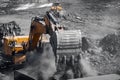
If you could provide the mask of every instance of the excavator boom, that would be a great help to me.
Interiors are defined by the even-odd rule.
[[[40,18],[35,17],[33,21],[31,23],[30,31],[29,36],[29,40],[27,45],[27,49],[32,50],[36,48],[37,47],[37,43],[38,43],[40,38],[42,34],[46,33],[46,31],[44,23],[41,19],[40,21]]]

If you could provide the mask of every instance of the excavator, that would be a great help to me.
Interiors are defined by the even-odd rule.
[[[33,17],[31,20],[31,24],[30,29],[29,36],[22,36],[24,35],[15,36],[17,35],[9,36],[4,37],[4,42],[3,47],[4,47],[3,51],[5,55],[7,55],[5,60],[4,61],[7,59],[6,63],[5,61],[4,63],[6,64],[10,64],[19,65],[25,63],[27,58],[26,56],[26,52],[35,50],[36,49],[42,49],[43,46],[41,45],[47,42],[49,42],[51,45],[54,53],[57,70],[60,71],[64,69],[65,70],[69,69],[67,67],[71,68],[73,69],[75,74],[81,73],[80,72],[80,68],[78,73],[78,70],[75,70],[75,67],[72,66],[77,65],[78,65],[79,59],[80,59],[81,45],[82,44],[81,39],[81,31],[79,30],[70,30],[66,29],[66,27],[60,24],[60,23],[57,16],[56,11],[60,11],[62,8],[61,6],[52,8],[54,7],[52,6],[51,10],[46,12],[46,14],[42,17]],[[5,66],[4,64],[0,67],[0,69],[8,67],[8,65]],[[64,68],[60,66],[63,65],[67,65]],[[11,59],[8,60],[8,58],[9,58]],[[79,77],[81,76],[80,74]]]

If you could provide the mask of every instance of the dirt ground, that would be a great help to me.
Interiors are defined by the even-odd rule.
[[[101,47],[98,47],[97,45],[97,41],[101,40],[103,38],[107,35],[116,33],[116,32],[120,26],[119,27],[120,23],[120,1],[118,0],[62,0],[60,1],[64,9],[65,15],[67,19],[61,22],[62,23],[70,29],[79,29],[82,31],[82,35],[83,35],[88,38],[91,39],[92,43],[90,44],[93,46],[90,51],[89,49],[90,52],[86,52],[86,53],[83,57],[87,62],[88,60],[91,66],[97,73],[98,74],[102,74],[119,73],[120,75],[120,58],[120,52],[119,52],[115,55],[110,56],[110,55],[108,52],[102,51]],[[0,23],[3,23],[11,21],[16,21],[22,29],[22,34],[28,35],[29,33],[31,18],[35,16],[39,16],[44,15],[44,14],[48,9],[49,11],[49,7],[37,8],[35,7],[43,4],[41,3],[35,3],[35,5],[34,7],[22,10],[14,10],[19,7],[20,3],[17,7],[13,8],[11,8],[10,11],[12,13],[6,14],[1,14],[0,17]]]

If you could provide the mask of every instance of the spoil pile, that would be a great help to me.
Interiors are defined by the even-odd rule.
[[[21,29],[18,24],[14,21],[10,21],[12,22],[4,23],[0,23],[0,46],[1,48],[2,44],[3,37],[7,36],[20,35],[21,35]]]
[[[118,34],[108,34],[108,35],[104,37],[104,38],[100,40],[98,44],[100,45],[98,46],[94,49],[92,49],[92,50],[85,53],[84,56],[88,58],[88,60],[93,68],[95,68],[98,72],[98,74],[109,74],[113,73],[120,74],[120,61],[119,63],[120,59],[120,35]]]
[[[101,40],[99,44],[100,46],[101,48],[102,46],[103,51],[105,51],[109,52],[109,53],[114,55],[115,54],[119,52],[120,48],[120,35],[116,34],[110,34],[108,35]]]

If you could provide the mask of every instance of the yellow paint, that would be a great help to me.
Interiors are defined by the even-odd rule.
[[[31,41],[31,43],[28,43],[28,46],[26,46],[32,50],[36,48],[37,47],[37,43],[38,43],[40,38],[43,33],[46,33],[46,31],[45,27],[42,23],[34,21],[33,21],[31,25],[32,28],[31,29],[29,35],[29,41]]]
[[[10,37],[12,36],[8,36],[4,38],[4,51],[6,55],[12,55],[12,53],[14,50],[17,54],[18,52],[23,50],[22,42],[23,44],[23,42],[26,43],[28,42],[28,36],[18,36]],[[10,43],[13,41],[15,41],[15,46],[11,47],[13,46],[10,46]]]
[[[62,7],[60,6],[53,6],[52,5],[51,10],[56,10],[61,11],[62,9]]]

